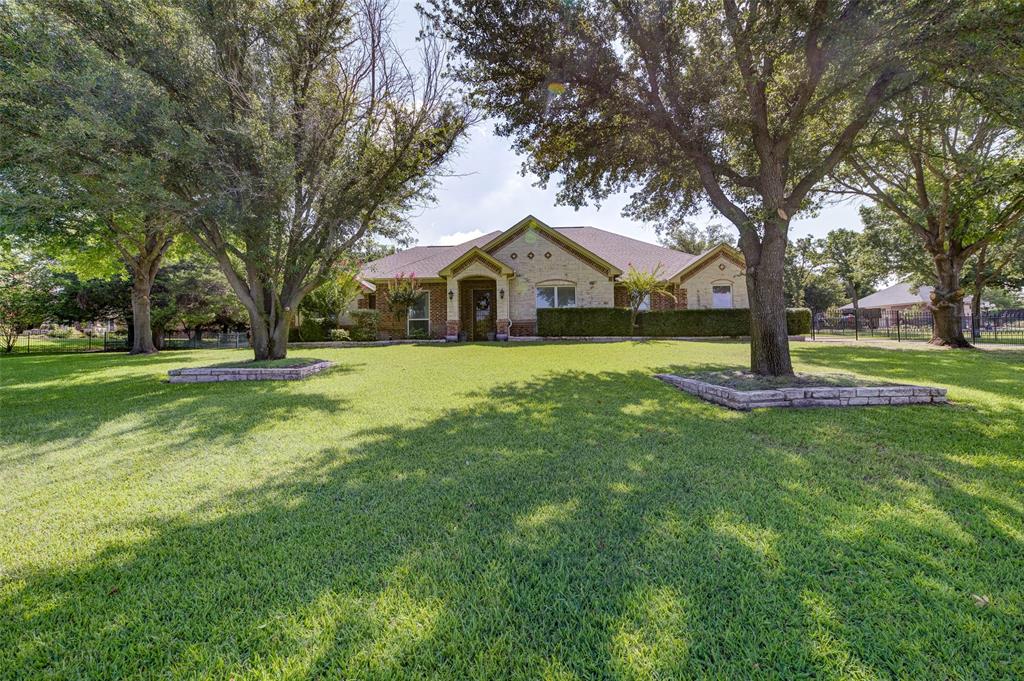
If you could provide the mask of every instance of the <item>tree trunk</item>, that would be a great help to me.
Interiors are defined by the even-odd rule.
[[[971,306],[971,311],[972,317],[971,321],[972,329],[972,340],[976,340],[976,335],[980,331],[981,325],[981,299],[984,287],[984,278],[976,278]]]
[[[153,280],[148,272],[133,272],[131,297],[133,334],[132,345],[129,354],[151,354],[157,352],[157,348],[154,342],[151,321],[150,296]],[[153,273],[155,278],[155,267]]]
[[[936,267],[937,279],[936,285],[931,295],[931,310],[933,318],[933,334],[930,344],[954,348],[973,348],[963,334],[961,320],[963,305],[963,292],[960,286],[960,265],[955,259],[945,254],[939,254],[934,257]]]
[[[288,333],[291,322],[292,314],[286,310],[273,323],[265,316],[261,314],[254,314],[250,311],[250,323],[252,338],[252,344],[255,361],[281,359],[287,356]]]
[[[769,224],[765,229],[765,238],[762,244],[753,243],[755,237],[745,233],[741,238],[747,263],[746,278],[751,320],[751,371],[756,374],[770,376],[793,376],[793,368],[789,350],[785,300],[784,271],[784,262],[786,239],[784,227]]]

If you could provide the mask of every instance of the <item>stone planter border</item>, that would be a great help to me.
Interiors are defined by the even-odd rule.
[[[654,377],[684,391],[707,401],[741,411],[748,411],[755,408],[842,407],[884,405],[930,404],[947,403],[946,388],[909,385],[894,385],[871,387],[803,387],[745,391],[670,374],[655,374]]]
[[[694,342],[723,341],[749,342],[750,336],[514,336],[507,339],[513,342],[539,342],[562,341],[588,342],[603,343],[637,341],[637,342],[656,341],[690,341]],[[788,336],[790,341],[805,341],[807,336],[799,335]]]
[[[233,367],[209,368],[189,368],[175,369],[168,371],[168,382],[173,383],[206,383],[226,381],[290,380],[301,380],[333,366],[333,362],[325,361],[319,361],[312,364],[294,367],[258,368]]]

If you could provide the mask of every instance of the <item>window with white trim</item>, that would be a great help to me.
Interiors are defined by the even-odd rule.
[[[430,331],[429,312],[429,294],[424,293],[417,301],[414,305],[409,307],[407,322],[407,330],[410,334],[415,330],[421,331],[429,336]]]
[[[536,306],[538,309],[545,308],[576,307],[575,286],[541,286],[536,288]]]
[[[712,308],[720,309],[733,307],[732,288],[730,285],[712,285]]]

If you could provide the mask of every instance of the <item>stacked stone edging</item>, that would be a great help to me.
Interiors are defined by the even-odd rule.
[[[176,369],[168,371],[169,383],[205,383],[227,381],[284,380],[300,380],[330,367],[334,363],[326,361],[320,361],[309,365],[293,367],[255,368],[236,367],[230,368],[190,368]]]
[[[512,336],[507,340],[517,342],[577,341],[605,343],[612,342],[639,341],[719,341],[723,340],[730,341],[741,341],[746,342],[750,340],[750,336]],[[805,341],[807,337],[800,335],[788,336],[790,341]]]
[[[946,388],[910,385],[897,385],[870,387],[806,387],[743,391],[698,380],[669,374],[655,374],[656,378],[707,401],[738,410],[771,407],[834,407],[947,403]]]
[[[287,343],[289,348],[338,348],[371,347],[411,344],[443,344],[447,341],[443,339],[397,339],[393,340],[359,341],[338,341],[292,342]]]

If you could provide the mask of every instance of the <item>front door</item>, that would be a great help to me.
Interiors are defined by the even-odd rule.
[[[486,289],[473,289],[472,294],[473,321],[472,330],[472,340],[478,341],[487,339],[487,334],[495,331],[495,314],[493,296],[493,291]]]

